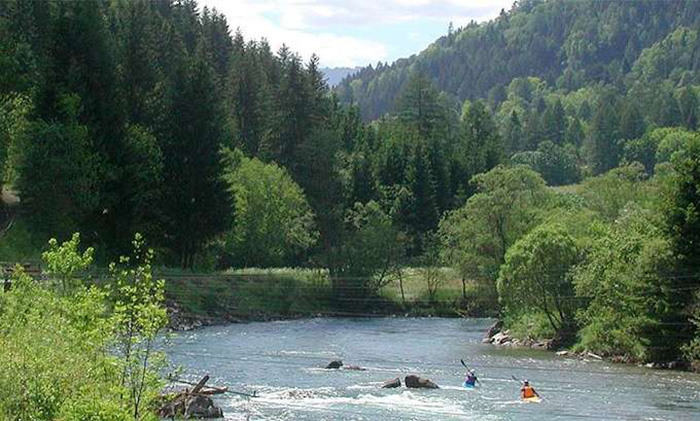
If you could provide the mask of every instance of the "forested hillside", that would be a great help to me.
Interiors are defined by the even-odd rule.
[[[700,21],[700,3],[693,1],[642,1],[626,2],[585,0],[579,1],[557,0],[525,0],[516,2],[511,11],[502,11],[499,18],[483,24],[474,23],[451,31],[419,54],[395,62],[366,67],[343,81],[337,90],[342,102],[359,104],[365,119],[374,119],[395,109],[396,98],[414,73],[423,72],[448,98],[459,100],[487,99],[494,109],[507,99],[506,89],[515,78],[537,77],[551,89],[564,94],[600,84],[609,84],[622,94],[638,86],[664,82],[686,84],[692,81],[698,82],[696,70],[700,67],[700,42],[695,35]],[[658,44],[675,47],[660,54]],[[648,101],[637,105],[653,105]]]
[[[155,249],[155,265],[212,271],[232,268],[311,267],[326,275],[320,296],[334,309],[360,311],[382,300],[383,287],[399,281],[403,306],[405,268],[419,268],[430,306],[437,305],[444,266],[458,273],[459,293],[442,301],[464,312],[500,314],[519,336],[554,338],[557,345],[573,345],[634,361],[700,359],[700,346],[693,323],[698,323],[697,275],[700,139],[697,134],[700,51],[700,2],[620,2],[574,1],[523,2],[494,21],[456,30],[416,57],[376,69],[365,69],[331,92],[313,56],[307,63],[285,46],[274,53],[265,41],[248,40],[230,30],[225,18],[190,1],[24,1],[0,2],[0,140],[4,187],[19,195],[20,205],[4,205],[11,218],[0,237],[1,260],[36,258],[50,237],[65,239],[79,231],[84,244],[96,247],[95,261],[102,266],[128,251],[137,232]],[[213,289],[198,303],[213,307],[224,294]],[[284,283],[276,299],[290,304],[297,298]],[[361,117],[381,117],[366,125]]]

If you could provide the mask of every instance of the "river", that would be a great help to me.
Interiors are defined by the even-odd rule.
[[[259,397],[250,399],[228,394],[214,398],[229,420],[507,420],[513,419],[572,420],[589,419],[700,420],[700,375],[561,357],[545,351],[498,348],[480,343],[490,321],[482,319],[400,318],[352,319],[318,318],[303,320],[238,324],[205,328],[177,335],[167,350],[170,360],[184,368],[182,377],[192,380],[208,372],[212,377],[210,383],[245,392],[256,391]],[[379,389],[383,381],[413,373],[431,379],[442,387],[438,390]],[[524,403],[518,400],[519,385],[512,377],[528,378],[544,399],[542,403]],[[460,358],[476,369],[482,384],[480,389],[468,390],[461,387],[464,370],[459,362]],[[326,370],[321,368],[334,359],[365,367],[368,371]]]

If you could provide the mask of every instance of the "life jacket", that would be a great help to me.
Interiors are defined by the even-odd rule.
[[[530,386],[523,386],[521,389],[521,397],[524,398],[531,398],[535,396],[535,394],[534,389]]]
[[[476,376],[472,375],[468,375],[466,379],[466,384],[471,385],[475,385],[476,379],[477,379]]]

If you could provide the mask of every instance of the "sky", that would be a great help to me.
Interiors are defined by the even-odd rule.
[[[447,33],[449,23],[452,22],[455,28],[465,25],[472,20],[479,22],[495,18],[502,8],[509,10],[514,0],[200,0],[199,5],[215,8],[226,17],[232,32],[239,28],[246,39],[266,38],[274,50],[285,44],[306,60],[315,52],[319,57],[323,67],[352,67],[383,62],[391,62],[402,57],[407,57],[424,49],[434,40]]]

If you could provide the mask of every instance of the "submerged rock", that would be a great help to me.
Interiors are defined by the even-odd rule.
[[[397,388],[401,387],[401,382],[400,378],[394,378],[396,379],[386,381],[382,386],[382,388]]]
[[[414,388],[435,389],[439,389],[438,385],[431,381],[432,380],[422,378],[414,375],[407,375],[404,380],[407,388]]]

